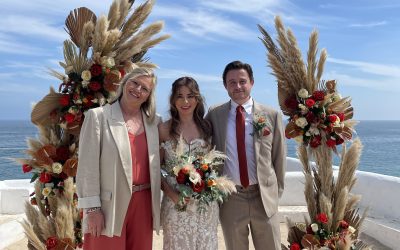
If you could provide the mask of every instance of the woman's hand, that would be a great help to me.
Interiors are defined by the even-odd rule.
[[[95,237],[97,237],[101,235],[101,232],[104,228],[104,216],[100,208],[99,210],[87,213],[86,216],[87,216],[88,232],[94,236]]]
[[[165,180],[162,180],[161,183],[161,189],[163,190],[164,194],[168,196],[176,205],[179,201],[179,193],[172,189],[169,185]],[[190,198],[188,197],[185,198],[185,203],[188,203],[190,200]]]

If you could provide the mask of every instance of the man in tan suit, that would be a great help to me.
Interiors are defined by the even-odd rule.
[[[239,61],[234,61],[227,65],[223,73],[223,82],[231,100],[219,106],[211,107],[207,116],[213,126],[213,141],[217,149],[225,153],[228,157],[221,172],[235,182],[238,192],[230,196],[220,209],[220,219],[226,246],[228,250],[240,250],[249,249],[248,235],[250,229],[255,249],[281,249],[278,213],[278,200],[284,190],[284,179],[286,164],[286,150],[284,132],[282,124],[282,118],[279,112],[255,102],[251,95],[251,90],[254,84],[253,73],[250,65]]]

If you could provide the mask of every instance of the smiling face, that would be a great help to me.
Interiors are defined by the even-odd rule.
[[[228,94],[232,99],[235,102],[240,105],[248,101],[250,97],[251,89],[253,87],[254,81],[250,79],[249,75],[246,70],[242,69],[234,69],[229,71],[226,75],[226,78],[225,87],[228,92]]]
[[[177,92],[175,99],[174,105],[177,110],[178,110],[179,116],[182,116],[193,115],[195,109],[198,103],[196,96],[187,86],[181,86]]]
[[[146,102],[154,86],[153,87],[153,82],[151,77],[147,76],[139,76],[137,77],[128,79],[123,89],[122,99],[128,104],[130,105],[139,106]]]

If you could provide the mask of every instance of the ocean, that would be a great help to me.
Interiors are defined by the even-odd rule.
[[[400,121],[361,121],[356,127],[357,136],[360,138],[364,146],[363,152],[358,170],[366,171],[393,176],[400,177]],[[27,147],[26,140],[29,137],[36,137],[37,133],[36,127],[28,121],[0,121],[0,180],[15,179],[27,179],[31,178],[31,173],[23,174],[21,166],[13,161],[13,158],[24,158],[24,151]],[[288,156],[292,157],[296,157],[296,143],[292,140],[287,140],[288,152]],[[333,161],[338,165],[338,157]]]

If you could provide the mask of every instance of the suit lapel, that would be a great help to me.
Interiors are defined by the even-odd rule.
[[[150,179],[151,181],[155,180],[154,175],[160,173],[154,173],[154,169],[153,168],[152,163],[154,163],[153,159],[155,156],[154,152],[157,152],[159,149],[158,126],[157,128],[156,122],[152,123],[149,121],[147,116],[142,110],[142,114],[145,131],[146,135],[148,151],[149,164],[150,174]]]
[[[111,105],[111,114],[109,118],[109,124],[110,130],[115,142],[118,149],[120,158],[121,160],[123,169],[125,173],[128,185],[132,188],[132,166],[131,151],[129,137],[127,129],[125,126],[125,123],[120,106],[118,101]]]
[[[218,114],[220,124],[222,124],[222,126],[217,126],[221,129],[220,130],[219,132],[221,136],[220,139],[220,144],[222,147],[224,153],[226,153],[226,140],[228,121],[228,117],[230,110],[230,101],[226,103],[224,103],[222,108],[220,114]]]
[[[257,167],[258,165],[258,160],[260,153],[259,155],[260,147],[260,141],[261,139],[259,135],[258,134],[254,134],[253,136],[254,150],[254,154],[256,165]],[[253,104],[252,120],[254,120],[254,117],[256,113],[261,112],[261,108],[259,105],[259,104],[254,101]]]

